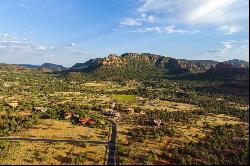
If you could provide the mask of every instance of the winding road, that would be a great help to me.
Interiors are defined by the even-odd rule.
[[[37,138],[25,138],[7,137],[0,137],[0,140],[18,141],[22,141],[39,142],[46,142],[50,143],[55,142],[76,143],[84,142],[88,143],[93,144],[101,144],[108,145],[109,149],[108,147],[107,165],[117,165],[116,160],[116,142],[117,130],[117,126],[115,122],[111,119],[108,119],[111,124],[111,133],[110,140],[108,141],[99,141],[81,140],[69,140],[55,139]]]

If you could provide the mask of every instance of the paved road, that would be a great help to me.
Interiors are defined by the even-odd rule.
[[[111,121],[112,127],[112,131],[110,141],[108,143],[109,147],[109,151],[107,165],[117,165],[116,160],[116,142],[117,130],[117,126],[115,122],[113,120],[109,119],[110,123]]]
[[[116,142],[117,130],[117,126],[115,122],[111,119],[108,119],[112,125],[111,131],[112,129],[112,131],[110,139],[107,143],[107,141],[98,141],[80,140],[68,140],[56,139],[38,138],[24,138],[6,137],[0,137],[0,140],[20,141],[40,142],[50,142],[48,143],[57,142],[74,143],[87,142],[85,143],[96,144],[103,144],[108,145],[109,149],[107,164],[108,165],[117,165],[116,160]]]

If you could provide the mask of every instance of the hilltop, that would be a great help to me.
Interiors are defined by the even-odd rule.
[[[67,68],[61,65],[50,63],[45,63],[41,65],[24,64],[17,64],[17,66],[26,67],[26,68],[35,69],[40,69],[46,71],[60,71],[67,70]]]
[[[198,62],[193,62],[185,61],[163,56],[146,53],[142,54],[134,53],[126,53],[119,56],[115,54],[111,54],[107,57],[103,58],[92,59],[84,63],[78,63],[69,69],[70,72],[81,72],[93,75],[97,78],[102,79],[116,80],[127,79],[143,79],[156,77],[173,76],[180,76],[199,72],[206,71],[206,67],[202,63]]]
[[[84,63],[78,63],[71,67],[66,73],[76,72],[80,72],[91,76],[97,79],[104,80],[131,80],[135,79],[138,80],[142,80],[162,77],[166,78],[180,77],[187,76],[195,74],[204,73],[216,67],[216,65],[221,62],[209,60],[195,60],[177,59],[169,57],[147,53],[140,54],[136,53],[126,53],[119,56],[115,54],[111,54],[107,57],[103,58],[92,59]],[[232,63],[236,65],[244,64],[244,67],[248,67],[248,62],[237,60],[234,60],[223,63]]]
[[[0,63],[0,71],[9,72],[10,71],[14,71],[19,72],[17,71],[25,72],[29,72],[32,70],[28,68],[23,66],[13,65],[15,64],[10,64]]]

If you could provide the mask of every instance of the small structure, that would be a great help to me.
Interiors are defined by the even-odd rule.
[[[128,114],[134,114],[134,109],[132,108],[127,108],[122,111],[126,112]]]
[[[163,125],[165,124],[160,120],[153,120],[155,126],[156,124],[159,128],[162,124]]]
[[[116,106],[116,105],[115,101],[113,104],[112,102],[111,108],[114,110]]]
[[[152,101],[148,103],[150,106],[155,106],[156,102],[154,101]]]
[[[144,111],[140,111],[139,115],[140,114],[141,115],[145,115],[145,112]]]
[[[121,117],[120,113],[111,109],[104,109],[106,110],[102,110],[102,114],[105,116],[110,117],[108,118],[113,118],[117,119]]]
[[[19,102],[17,101],[12,101],[8,103],[7,103],[10,107],[15,108],[19,105]]]
[[[89,119],[87,123],[87,124],[91,125],[95,124],[95,121],[93,119]]]
[[[119,112],[115,112],[114,119],[118,119],[117,120],[121,118],[121,114]]]
[[[102,114],[105,116],[110,116],[108,117],[113,116],[114,116],[114,111],[111,109],[102,109]]]
[[[65,113],[64,114],[64,119],[70,119],[72,117],[72,113],[71,112],[67,112]]]
[[[79,123],[82,125],[91,125],[95,124],[95,121],[93,119],[89,118],[82,118],[82,116],[79,120]]]
[[[74,118],[79,118],[79,115],[75,113],[73,113],[72,116]]]
[[[79,123],[83,125],[85,125],[89,119],[87,118],[82,118],[82,116],[79,120]]]
[[[165,124],[161,121],[163,120],[148,119],[150,120],[146,120],[145,122],[145,125],[158,126],[159,128],[162,124],[163,125]]]
[[[34,111],[36,112],[40,112],[44,113],[47,112],[48,109],[43,107],[34,107]]]

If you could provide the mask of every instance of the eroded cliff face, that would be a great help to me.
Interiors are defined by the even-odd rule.
[[[111,67],[113,66],[120,67],[122,66],[127,62],[122,59],[122,58],[115,54],[110,54],[110,55],[102,60],[101,65],[104,67]]]
[[[119,56],[115,54],[111,54],[107,57],[102,59],[100,67],[104,68],[117,67],[123,67],[127,65],[137,65],[144,64],[154,66],[157,68],[159,68],[163,69],[168,67],[169,66],[177,67],[178,68],[182,68],[182,66],[180,62],[179,62],[175,59],[157,55],[147,54],[129,53],[127,53],[120,56]]]
[[[139,76],[143,74],[148,75],[153,75],[164,76],[168,75],[175,76],[181,76],[193,73],[204,72],[209,69],[207,61],[201,62],[203,61],[198,61],[180,60],[173,58],[157,55],[146,53],[141,54],[135,53],[127,53],[120,55],[115,54],[111,54],[107,57],[103,58],[92,59],[84,63],[80,63],[73,66],[71,69],[81,71],[86,73],[90,73],[102,75],[108,74],[110,75],[121,75],[125,73],[128,75],[135,76],[133,75]],[[206,64],[206,68],[205,65],[203,65]]]

